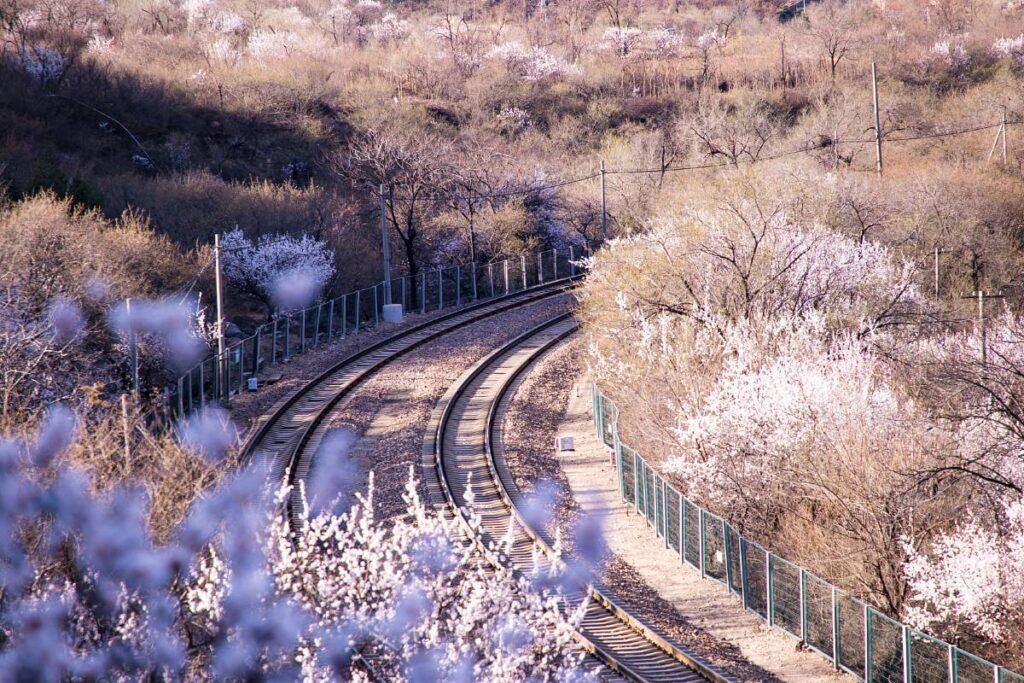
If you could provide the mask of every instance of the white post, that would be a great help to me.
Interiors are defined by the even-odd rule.
[[[601,230],[602,240],[607,240],[608,236],[607,229],[607,214],[606,191],[606,172],[604,159],[600,160],[600,178],[601,200]]]
[[[130,382],[134,398],[138,398],[140,389],[139,384],[138,354],[137,341],[134,322],[132,321],[131,310],[131,298],[126,298],[126,313],[128,318],[129,330],[130,379]]]
[[[1004,108],[1001,115],[1002,145],[1002,161],[1005,166],[1008,159],[1007,136],[1007,121],[1006,112]]]
[[[880,124],[880,118],[878,88],[877,71],[876,65],[873,61],[871,69],[872,73],[873,97],[874,108],[876,153],[876,168],[878,175],[882,175],[883,171],[882,146],[882,136]]]
[[[218,390],[222,385],[223,381],[224,343],[223,294],[220,234],[218,232],[215,236],[215,274],[216,324],[217,346],[218,350],[217,361],[216,379]]]

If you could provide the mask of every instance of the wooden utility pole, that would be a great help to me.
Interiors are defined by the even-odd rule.
[[[980,359],[983,369],[987,363],[987,337],[985,321],[985,303],[987,299],[1001,298],[1005,298],[1002,293],[988,293],[982,290],[969,294],[961,294],[961,299],[977,299],[978,307],[978,324],[980,331]]]
[[[882,175],[883,171],[882,144],[882,133],[880,123],[880,116],[878,86],[877,71],[876,64],[872,62],[871,70],[872,74],[873,99],[874,111],[875,132],[876,154],[876,168],[878,175]]]
[[[130,384],[133,395],[137,400],[140,390],[139,373],[138,350],[137,338],[134,319],[132,319],[131,306],[131,298],[127,298],[125,302],[129,331],[129,340],[130,374]]]
[[[128,399],[127,395],[122,393],[121,398],[121,404],[122,422],[125,474],[130,471],[131,463],[131,432],[129,424],[129,416]]]
[[[1005,167],[1007,163],[1008,157],[1007,128],[1007,120],[1005,108],[1004,108],[1001,114],[1002,147],[1002,161]]]
[[[224,396],[226,400],[227,388],[223,386],[224,382],[225,345],[224,332],[222,276],[221,251],[220,236],[218,232],[215,236],[215,251],[214,255],[215,265],[216,332],[217,340],[216,386],[216,393],[219,398],[222,388]]]
[[[1008,159],[1008,147],[1006,133],[1007,124],[1005,108],[1001,114],[1000,123],[994,141],[987,159],[986,164],[990,163],[997,146],[1002,142],[1002,160],[1004,167]]]
[[[602,214],[601,219],[602,239],[606,241],[608,237],[607,224],[606,184],[606,172],[604,159],[600,161],[600,179],[601,201],[601,208]]]
[[[840,155],[840,150],[839,133],[837,129],[834,129],[833,134],[833,170],[836,171],[838,170]]]
[[[381,232],[384,275],[384,305],[390,305],[392,302],[391,289],[391,274],[390,253],[386,215],[385,188],[383,182],[379,187],[380,224]]]

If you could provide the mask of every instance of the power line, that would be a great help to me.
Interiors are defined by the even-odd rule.
[[[541,185],[535,185],[516,190],[460,196],[454,195],[390,196],[391,201],[448,202],[453,200],[468,202],[527,196],[541,192],[584,182],[600,177],[602,173],[598,172]],[[733,160],[685,165],[672,165],[654,168],[605,169],[605,175],[638,175],[675,173],[726,168],[738,165]],[[923,133],[898,137],[886,137],[883,133],[882,140],[888,143],[899,143],[958,136],[1002,127],[1003,123],[996,123],[929,133]],[[826,144],[816,144],[808,142],[803,146],[762,156],[753,156],[748,154],[750,164],[759,163],[821,150],[832,145]],[[853,145],[872,144],[876,142],[875,138],[867,139],[835,140],[831,144]],[[1005,125],[1021,125],[1024,121],[1007,121]]]

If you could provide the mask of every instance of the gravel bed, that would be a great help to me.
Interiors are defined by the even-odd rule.
[[[554,440],[564,419],[573,388],[585,367],[585,350],[582,340],[577,338],[559,347],[540,360],[516,386],[503,422],[505,457],[516,484],[525,495],[533,492],[537,481],[546,480],[554,483],[557,494],[554,522],[562,531],[563,544],[568,552],[572,552],[572,534],[565,531],[572,529],[580,514],[580,509],[574,498],[566,476],[554,451]],[[602,581],[634,615],[683,646],[697,653],[729,677],[744,681],[777,681],[771,674],[745,659],[736,646],[717,639],[689,622],[678,610],[643,579],[635,568],[617,555],[609,554],[603,568]]]
[[[337,338],[328,343],[322,343],[316,348],[269,367],[260,373],[261,385],[258,392],[237,394],[229,403],[232,419],[247,438],[258,419],[272,412],[276,406],[299,389],[346,357],[397,333],[449,313],[456,309],[445,309],[423,315],[419,314],[407,314],[401,323],[382,325],[357,334]],[[277,376],[281,378],[272,383],[266,383],[266,378]]]
[[[376,509],[384,519],[405,512],[402,496],[411,466],[418,465],[425,431],[432,411],[437,402],[466,369],[499,346],[531,328],[569,310],[574,303],[573,295],[565,294],[495,316],[431,342],[388,365],[359,387],[335,409],[328,427],[349,429],[359,437],[350,456],[356,465],[355,490],[364,489],[370,470],[374,472]]]

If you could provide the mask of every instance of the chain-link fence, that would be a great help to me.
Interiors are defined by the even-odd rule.
[[[720,582],[741,601],[744,607],[773,627],[783,631],[829,659],[838,668],[870,683],[1024,683],[1024,677],[898,622],[870,606],[846,594],[804,568],[787,561],[737,533],[728,522],[693,503],[669,484],[636,452],[619,441],[615,405],[594,386],[594,413],[598,437],[615,452],[621,497],[644,517],[667,547],[677,553],[680,561],[699,571],[703,577]]]
[[[172,391],[170,407],[179,418],[210,402],[227,403],[231,396],[246,389],[248,380],[267,368],[330,341],[378,327],[383,319],[385,301],[384,286],[382,282],[374,286],[351,292],[291,314],[278,317],[258,327],[252,335],[230,343],[222,354],[213,354],[181,375]],[[414,277],[407,276],[394,278],[391,284],[391,303],[401,303],[405,312],[423,314],[472,302],[506,295],[548,282],[576,275],[577,254],[573,248],[560,251],[555,249],[484,264],[459,265],[422,272]]]

